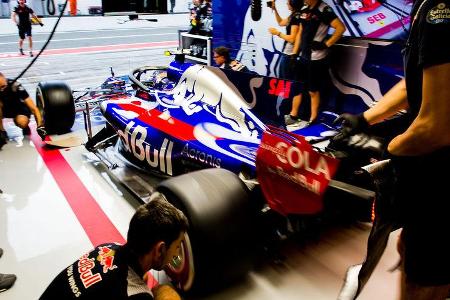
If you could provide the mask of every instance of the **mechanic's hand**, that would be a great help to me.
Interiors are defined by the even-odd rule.
[[[6,131],[2,130],[0,130],[0,150],[1,150],[3,146],[7,143],[8,139]]]
[[[346,138],[352,135],[363,132],[367,130],[369,126],[369,124],[362,114],[355,115],[347,113],[344,113],[334,120],[333,124],[337,124],[341,123],[342,127],[340,131],[337,135],[333,137],[333,141],[337,142]]]
[[[314,50],[324,50],[328,48],[328,46],[324,43],[326,42],[312,41],[311,45],[311,49]]]
[[[44,141],[46,136],[48,135],[47,131],[44,126],[38,126],[36,130],[39,136],[41,137],[42,141]]]
[[[385,157],[387,150],[387,143],[383,138],[379,137],[371,136],[367,134],[363,133],[358,133],[337,141],[331,140],[329,145],[327,147],[330,151],[335,157],[340,159],[347,158],[355,160],[362,159],[377,158],[377,159]]]
[[[152,289],[152,292],[155,300],[181,300],[181,298],[174,288],[169,285],[165,284],[161,284],[156,286]]]
[[[45,25],[41,22],[39,22],[39,25],[42,27]]]

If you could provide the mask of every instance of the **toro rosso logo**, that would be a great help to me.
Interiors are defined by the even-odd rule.
[[[159,167],[160,171],[169,175],[173,175],[172,168],[172,151],[174,143],[166,138],[164,139],[162,144],[158,149],[146,141],[147,131],[143,126],[138,125],[134,128],[135,122],[131,120],[127,125],[124,131],[118,130],[118,133],[121,139],[124,143],[125,149],[135,157],[141,161],[145,161],[149,166],[156,169]]]

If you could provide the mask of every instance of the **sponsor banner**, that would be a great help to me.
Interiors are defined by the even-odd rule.
[[[256,165],[257,177],[268,203],[271,208],[283,215],[294,214],[314,214],[320,212],[323,207],[323,197],[324,193],[337,170],[338,164],[338,160],[315,151],[309,143],[301,136],[292,134],[280,129],[270,127],[268,131],[264,132],[261,144],[257,152]]]

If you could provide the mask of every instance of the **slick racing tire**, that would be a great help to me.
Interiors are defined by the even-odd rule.
[[[251,16],[253,21],[258,21],[261,19],[262,11],[262,0],[252,0],[251,5]]]
[[[37,106],[41,113],[44,120],[45,127],[49,134],[53,133],[60,134],[69,132],[75,121],[75,109],[72,91],[66,83],[62,81],[47,81],[45,82],[40,82],[36,90],[36,100]]]
[[[188,240],[183,243],[181,256],[184,262],[178,262],[174,267],[165,268],[168,275],[182,291],[197,294],[212,291],[244,276],[252,268],[254,261],[254,239],[255,234],[253,216],[256,215],[250,204],[248,189],[234,173],[224,169],[206,169],[171,178],[160,183],[157,189],[170,202],[184,212],[189,221],[190,227],[187,234]]]

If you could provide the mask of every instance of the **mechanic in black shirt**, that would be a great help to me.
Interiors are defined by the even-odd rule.
[[[21,55],[25,55],[23,51],[23,42],[26,36],[28,37],[29,47],[29,53],[31,57],[33,57],[32,46],[32,32],[30,14],[33,18],[38,19],[33,10],[25,4],[26,0],[18,0],[19,5],[15,7],[11,16],[11,19],[15,22],[18,27],[19,33],[19,51]],[[43,26],[42,22],[38,23]]]
[[[15,125],[23,129],[25,135],[31,133],[28,126],[31,113],[34,115],[37,125],[37,132],[43,140],[47,134],[47,133],[43,125],[43,121],[39,110],[23,86],[19,83],[7,78],[0,72],[0,150],[7,142],[7,135],[3,125],[3,118],[13,118]]]
[[[276,7],[275,0],[270,3],[277,22],[281,26],[286,27],[286,33],[284,34],[275,28],[271,27],[270,26],[269,31],[272,35],[277,36],[283,40],[284,40],[283,49],[283,54],[280,61],[279,68],[279,72],[278,76],[281,78],[293,80],[295,79],[294,68],[292,68],[292,59],[294,44],[299,28],[300,20],[300,16],[299,12],[303,2],[296,0],[287,0],[288,8],[291,12],[291,13],[287,18],[283,18],[280,16]]]
[[[302,82],[309,93],[311,100],[311,109],[309,121],[305,125],[309,124],[316,121],[319,111],[320,105],[320,88],[328,76],[328,61],[327,63],[328,48],[335,44],[346,30],[345,26],[336,15],[330,6],[321,0],[305,0],[305,5],[300,12],[300,25],[294,46],[293,52],[299,54],[297,75],[297,79]],[[301,94],[294,97],[290,114],[285,116],[285,121],[286,125],[294,125],[299,122],[298,114],[302,99]],[[333,33],[327,40],[328,31],[330,27],[335,28]]]
[[[248,68],[240,62],[236,60],[231,59],[230,53],[229,49],[223,46],[219,46],[213,50],[213,58],[216,64],[219,68],[232,70],[236,71],[240,71],[247,72]]]
[[[399,252],[402,259],[402,282],[401,299],[414,299],[445,300],[450,293],[450,253],[448,249],[450,198],[448,170],[450,170],[450,45],[447,40],[450,35],[450,0],[419,0],[414,3],[411,15],[412,23],[404,54],[405,78],[398,83],[371,108],[359,115],[342,114],[338,119],[343,121],[344,129],[336,139],[344,139],[349,135],[368,130],[369,126],[389,118],[402,109],[407,109],[412,121],[404,132],[393,138],[388,145],[387,151],[391,156],[391,162],[395,175],[395,201],[400,208],[398,218],[403,228],[398,245]]]
[[[159,194],[154,194],[150,202],[140,206],[135,213],[130,222],[126,244],[122,246],[114,243],[100,245],[90,252],[83,255],[76,261],[61,272],[49,285],[40,298],[42,300],[67,299],[113,299],[117,300],[132,299],[154,299],[177,300],[181,298],[174,289],[168,285],[157,285],[151,292],[144,279],[146,274],[150,269],[161,270],[179,254],[181,243],[188,228],[188,220],[181,211],[177,209]]]

